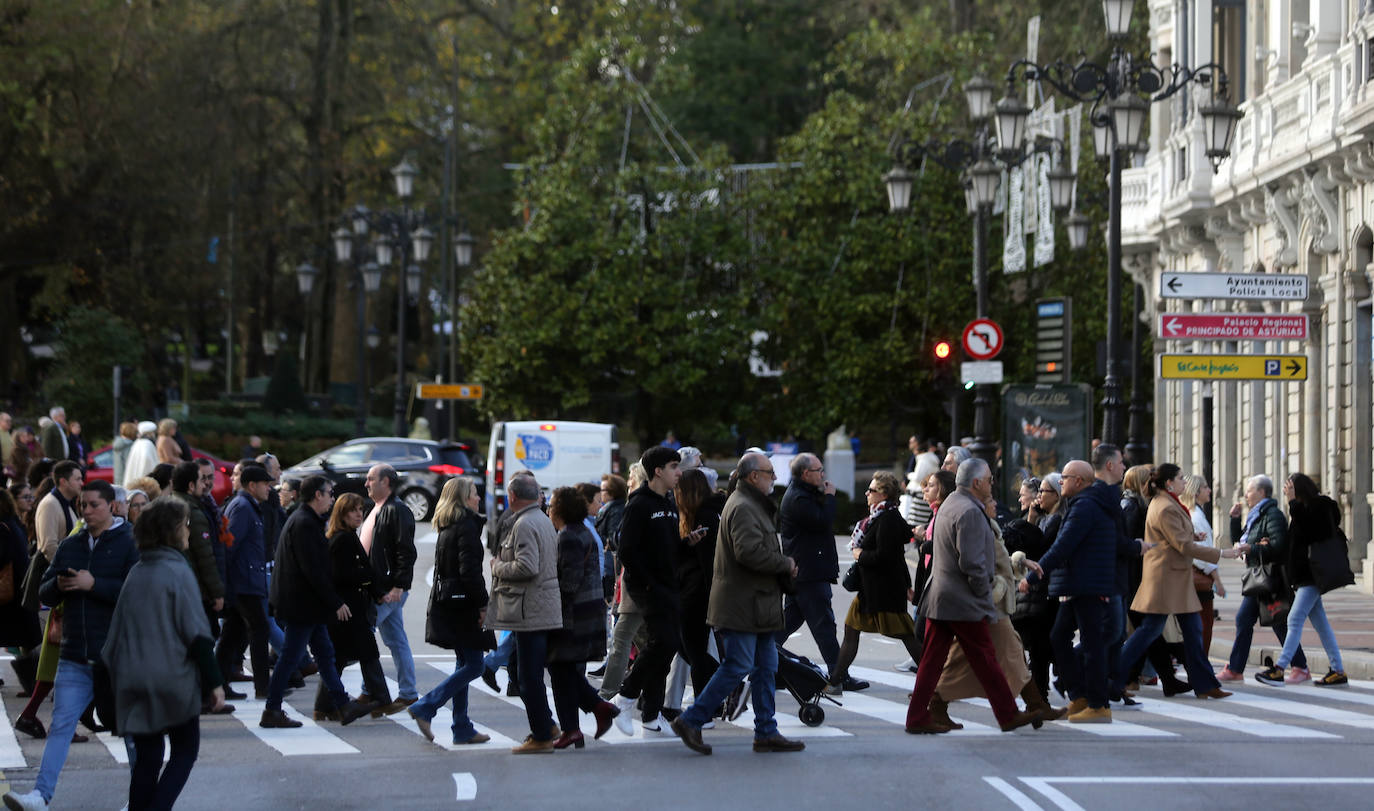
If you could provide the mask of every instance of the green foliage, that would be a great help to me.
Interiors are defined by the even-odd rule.
[[[57,339],[54,344],[55,360],[43,385],[42,392],[45,402],[66,407],[71,418],[80,421],[94,434],[105,431],[113,420],[113,391],[112,368],[117,365],[132,366],[133,374],[124,384],[135,391],[147,386],[148,375],[140,365],[144,349],[139,331],[119,314],[93,307],[79,306],[71,309],[56,323]]]

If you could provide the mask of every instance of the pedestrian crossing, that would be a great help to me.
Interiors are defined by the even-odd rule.
[[[1232,740],[1242,737],[1270,741],[1369,739],[1374,726],[1374,682],[1353,682],[1346,688],[1318,688],[1306,684],[1274,688],[1251,683],[1225,685],[1235,695],[1220,701],[1201,701],[1186,695],[1165,700],[1157,688],[1145,688],[1139,695],[1139,711],[1115,711],[1112,724],[1077,725],[1055,721],[1037,733],[1042,744],[1054,740],[1197,738],[1219,733]],[[419,757],[432,746],[453,752],[506,753],[528,734],[522,701],[475,680],[470,687],[469,712],[478,730],[492,737],[488,743],[469,745],[451,743],[451,707],[441,707],[432,722],[435,742],[425,742],[414,719],[405,711],[377,720],[364,719],[346,729],[336,723],[313,721],[314,678],[307,689],[294,692],[282,706],[288,715],[304,725],[297,729],[262,729],[257,723],[266,702],[252,699],[235,701],[235,714],[203,717],[202,725],[232,736],[246,731],[246,737],[283,757],[367,755],[372,747],[394,752],[398,738],[373,732],[378,726],[405,731],[401,740],[413,739]],[[797,718],[795,702],[780,690],[776,720],[783,735],[819,743],[902,734],[913,677],[909,674],[855,666],[850,675],[873,683],[869,690],[843,694],[840,707],[823,700],[827,720],[819,727],[807,727]],[[0,769],[35,768],[42,755],[43,741],[16,734],[11,721],[23,702],[4,696],[5,711],[0,718]],[[950,715],[966,726],[940,740],[1001,736],[986,699],[951,702]],[[636,715],[633,734],[627,736],[614,727],[599,741],[590,742],[591,720],[584,715],[583,726],[591,745],[627,746],[680,744],[666,723],[660,732],[646,730]],[[419,659],[421,687],[432,687],[453,670],[450,657]],[[103,753],[113,763],[126,764],[129,758],[123,740],[104,732],[94,738]],[[719,722],[710,735],[749,735],[753,726],[752,709],[733,722]],[[361,674],[355,665],[344,672],[343,682],[351,695],[361,691]],[[201,757],[213,757],[213,748],[206,747]],[[507,677],[504,670],[497,677],[502,688]],[[388,680],[394,696],[398,685]],[[46,724],[49,709],[40,716]]]

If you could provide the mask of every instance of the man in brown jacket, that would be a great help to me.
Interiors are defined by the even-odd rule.
[[[780,736],[775,719],[775,683],[778,662],[775,635],[783,626],[782,591],[778,576],[795,576],[798,568],[792,559],[783,555],[772,517],[776,508],[770,497],[776,477],[771,461],[761,453],[746,453],[737,468],[737,486],[725,505],[719,525],[707,622],[719,632],[722,644],[720,665],[692,706],[671,722],[673,729],[691,750],[709,755],[712,748],[702,741],[701,728],[747,674],[750,680],[755,716],[754,752],[787,752],[804,750],[804,743]]]
[[[971,668],[983,687],[1003,731],[1010,731],[1030,723],[1039,717],[1035,711],[1018,711],[990,638],[988,624],[998,619],[991,592],[995,558],[995,536],[983,507],[983,501],[991,496],[992,475],[986,462],[975,457],[961,463],[956,474],[957,489],[941,505],[933,536],[932,577],[921,598],[921,614],[926,617],[925,645],[906,721],[907,733],[944,733],[952,728],[934,720],[928,709],[943,670],[951,642],[958,638]]]

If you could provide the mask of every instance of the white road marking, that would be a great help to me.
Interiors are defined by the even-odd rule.
[[[1364,729],[1374,729],[1374,718],[1364,714],[1328,707],[1319,704],[1298,702],[1248,691],[1235,691],[1226,702],[1252,706],[1267,712],[1293,715],[1321,722]]]
[[[0,702],[0,768],[22,768],[27,766],[17,734],[10,722],[8,709],[3,707],[3,702]]]
[[[1013,786],[1002,778],[985,776],[984,781],[1008,798],[1020,811],[1042,811],[1041,807],[1033,801],[1030,797]]]
[[[459,772],[452,775],[454,779],[456,787],[456,800],[460,802],[474,800],[477,792],[477,787],[475,778],[471,773],[465,772]]]
[[[107,731],[98,733],[93,736],[106,748],[117,763],[127,765],[129,761],[128,752],[123,738],[115,736]],[[169,755],[164,749],[164,763]]]
[[[436,710],[436,715],[430,722],[435,735],[434,744],[451,751],[462,750],[480,751],[507,750],[519,743],[490,728],[474,723],[478,731],[487,733],[492,739],[484,744],[453,744],[451,735],[452,711],[447,703]],[[362,689],[361,670],[356,664],[346,669],[341,679],[350,695],[357,695]],[[405,728],[418,736],[423,737],[415,720],[407,710],[383,717]],[[398,690],[398,683],[387,677],[388,686],[394,696]],[[441,669],[437,663],[431,663],[436,669]],[[444,672],[452,673],[451,665]]]
[[[851,691],[845,693],[840,699],[845,710],[870,717],[905,728],[906,719],[909,708],[908,704],[863,695]],[[964,725],[964,730],[954,730],[947,734],[954,736],[977,736],[995,734],[1000,734],[999,730],[991,726],[969,720],[965,718],[950,716]]]
[[[1141,713],[1163,716],[1191,723],[1202,724],[1257,737],[1272,738],[1337,738],[1341,736],[1329,733],[1257,719],[1236,716],[1190,704],[1201,704],[1202,700],[1191,698],[1172,700],[1149,700],[1142,702]]]
[[[356,754],[359,750],[318,725],[313,719],[298,712],[288,703],[283,703],[282,708],[289,717],[303,723],[303,727],[291,729],[261,728],[258,723],[266,702],[258,699],[235,700],[236,711],[232,716],[245,726],[249,732],[280,753],[287,756],[338,754]]]
[[[1121,720],[1123,715],[1133,711],[1114,711],[1111,724],[1071,724],[1066,719],[1060,722],[1054,722],[1057,728],[1067,728],[1102,737],[1177,737],[1176,733],[1143,725]],[[986,698],[962,699],[963,703],[984,707],[990,710],[991,706]]]
[[[1187,777],[1147,776],[1080,776],[1020,777],[1021,781],[1042,794],[1063,811],[1083,811],[1081,807],[1062,792],[1052,787],[1052,783],[1072,785],[1119,785],[1144,784],[1149,786],[1174,785],[1238,785],[1248,787],[1267,785],[1333,786],[1346,785],[1374,785],[1374,778],[1362,777],[1345,778],[1337,777]]]

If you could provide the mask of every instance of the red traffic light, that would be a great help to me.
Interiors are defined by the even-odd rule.
[[[934,350],[934,354],[937,360],[946,360],[950,357],[952,349],[950,343],[946,341],[940,341],[935,344]]]

